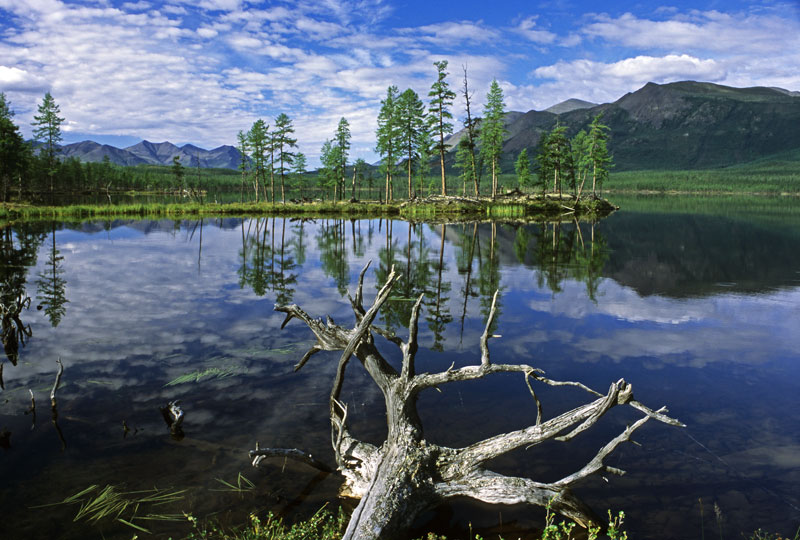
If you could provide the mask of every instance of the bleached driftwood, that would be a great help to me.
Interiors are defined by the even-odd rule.
[[[351,330],[338,325],[328,317],[326,322],[312,318],[297,305],[276,306],[274,310],[287,313],[282,328],[293,318],[299,319],[311,329],[318,340],[295,367],[299,370],[317,351],[341,351],[330,397],[331,439],[338,471],[345,477],[340,494],[360,499],[352,515],[343,538],[347,540],[389,539],[403,534],[419,514],[452,497],[463,496],[489,503],[550,505],[553,510],[584,526],[599,522],[592,510],[571,493],[570,487],[584,478],[598,472],[625,474],[622,470],[605,465],[603,460],[651,418],[675,426],[684,425],[666,415],[666,409],[653,410],[635,400],[631,385],[622,380],[612,383],[604,395],[577,382],[550,380],[541,370],[525,364],[496,364],[491,361],[489,348],[490,330],[496,314],[496,292],[480,343],[480,361],[473,365],[431,373],[416,373],[415,363],[418,346],[417,334],[422,295],[415,301],[410,319],[408,340],[403,340],[373,325],[377,313],[388,297],[397,277],[393,269],[368,311],[363,308],[363,280],[368,264],[360,274],[355,296],[350,299],[357,323]],[[425,441],[416,403],[421,391],[455,382],[476,380],[499,373],[519,373],[530,391],[538,412],[535,425],[480,440],[464,448],[450,448]],[[606,412],[618,405],[626,405],[641,411],[642,417],[602,447],[592,459],[578,470],[554,482],[544,483],[525,478],[501,475],[485,468],[488,461],[519,448],[537,445],[549,440],[568,441],[595,424]],[[340,400],[345,368],[354,354],[383,394],[389,433],[380,448],[352,437],[347,425],[347,406]],[[580,388],[594,397],[592,401],[550,419],[543,419],[541,404],[534,390],[534,383]],[[381,335],[399,347],[403,357],[400,373],[390,365],[374,345],[374,334]],[[304,452],[297,450],[256,449],[250,455],[283,455],[308,461]]]

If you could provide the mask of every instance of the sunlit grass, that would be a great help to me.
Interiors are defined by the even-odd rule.
[[[119,522],[142,532],[151,533],[147,528],[135,522],[140,521],[179,521],[185,518],[181,514],[153,512],[156,508],[182,501],[186,490],[162,490],[155,488],[150,490],[130,491],[120,491],[118,487],[109,484],[102,488],[97,485],[90,486],[56,503],[33,507],[38,508],[62,505],[79,504],[80,506],[73,520],[75,522],[84,520],[96,524],[102,521],[110,520]],[[145,512],[146,507],[151,510]]]

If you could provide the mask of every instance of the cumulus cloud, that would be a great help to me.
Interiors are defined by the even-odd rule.
[[[369,149],[363,157],[374,162],[375,118],[388,85],[413,89],[424,99],[435,76],[434,61],[449,59],[453,90],[461,88],[461,65],[468,65],[474,108],[480,109],[491,79],[500,80],[510,109],[543,108],[573,96],[595,102],[611,101],[647,82],[698,79],[737,85],[760,84],[800,89],[798,22],[773,11],[733,14],[662,9],[651,18],[634,15],[588,15],[565,24],[540,13],[515,14],[506,24],[464,18],[456,11],[451,18],[411,27],[388,0],[303,0],[263,6],[236,0],[175,0],[161,5],[150,0],[130,0],[120,3],[43,0],[0,0],[4,18],[0,23],[0,84],[14,104],[24,133],[44,89],[52,91],[73,131],[101,135],[125,135],[154,140],[191,141],[206,148],[235,142],[236,133],[260,117],[270,120],[283,111],[294,119],[301,150],[313,158],[342,115],[352,122],[354,149]],[[460,97],[452,107],[456,118],[464,115]]]
[[[584,27],[582,31],[584,35],[627,46],[655,50],[681,51],[685,50],[712,51],[727,53],[746,48],[749,52],[762,54],[781,53],[792,42],[797,43],[800,25],[790,17],[758,14],[732,14],[715,11],[693,11],[686,16],[674,16],[666,20],[654,20],[641,18],[629,13],[613,18],[606,15],[597,16],[596,21]]]
[[[41,78],[22,69],[0,65],[0,88],[5,90],[32,91],[38,92],[43,91],[46,87],[45,81]]]
[[[514,31],[528,40],[540,44],[548,44],[552,43],[556,40],[557,35],[549,31],[536,28],[536,21],[538,17],[534,16],[524,18],[514,30]]]

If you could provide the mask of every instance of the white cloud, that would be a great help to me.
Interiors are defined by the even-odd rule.
[[[729,14],[716,11],[693,11],[687,16],[676,15],[667,20],[658,20],[643,19],[629,13],[613,18],[606,15],[598,15],[596,21],[582,28],[582,34],[627,46],[655,50],[682,51],[715,51],[729,54],[744,50],[758,54],[779,53],[797,45],[800,34],[800,24],[796,19],[771,15]]]
[[[0,88],[7,91],[14,90],[22,91],[39,92],[46,89],[46,84],[43,79],[22,69],[0,65]]]
[[[548,44],[553,43],[556,39],[556,34],[546,30],[541,30],[536,28],[536,21],[538,17],[532,16],[522,20],[514,30],[518,34],[530,41],[540,44]]]

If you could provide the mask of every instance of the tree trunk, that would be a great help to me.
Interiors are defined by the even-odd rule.
[[[361,271],[355,293],[350,299],[357,325],[351,329],[313,318],[296,305],[276,306],[276,310],[287,314],[282,328],[293,318],[301,319],[316,336],[317,342],[299,361],[294,370],[302,368],[314,354],[322,350],[342,351],[332,386],[330,401],[331,439],[338,469],[344,477],[343,495],[360,499],[344,535],[345,540],[387,540],[406,537],[408,528],[421,513],[452,497],[467,497],[493,504],[513,504],[524,503],[546,506],[584,526],[603,523],[590,509],[571,494],[570,486],[595,473],[623,474],[621,470],[606,465],[602,461],[650,418],[680,427],[681,423],[665,415],[666,409],[652,410],[634,399],[631,385],[622,380],[613,383],[604,395],[577,382],[550,380],[540,370],[525,364],[496,364],[491,362],[488,340],[496,336],[489,334],[496,314],[497,291],[494,296],[485,328],[479,342],[480,354],[478,362],[456,369],[451,366],[447,371],[416,373],[417,335],[422,294],[412,308],[407,342],[372,324],[398,277],[393,268],[368,311],[363,308],[363,280],[369,264]],[[461,448],[449,448],[425,441],[416,403],[421,392],[455,382],[475,380],[500,373],[517,373],[528,387],[537,411],[536,423],[526,428],[494,436]],[[618,405],[627,405],[643,413],[642,417],[601,448],[591,460],[573,473],[553,482],[543,483],[524,478],[501,475],[484,468],[487,463],[515,449],[534,447],[546,441],[566,442],[598,422],[603,415]],[[341,399],[345,368],[354,354],[384,396],[388,432],[386,441],[379,447],[353,439],[347,427],[347,406]],[[533,384],[577,387],[593,395],[595,400],[546,420],[542,416],[542,408]],[[397,345],[402,355],[400,372],[384,359],[375,344],[374,333]],[[271,450],[316,466],[307,453],[293,450]],[[253,465],[261,463],[257,444]]]

